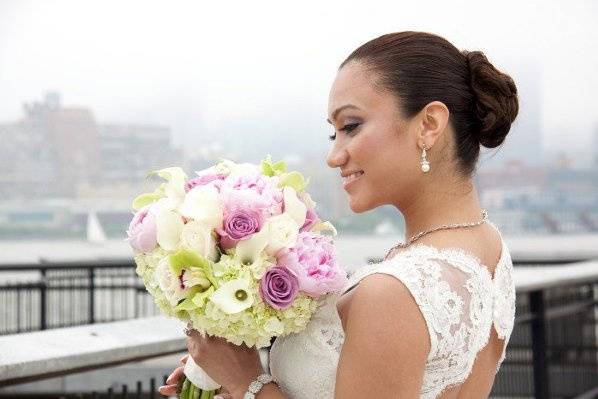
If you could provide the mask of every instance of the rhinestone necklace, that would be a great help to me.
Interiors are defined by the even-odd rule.
[[[424,236],[430,233],[440,230],[445,230],[461,228],[473,227],[478,226],[484,223],[488,220],[488,215],[486,210],[482,210],[481,214],[483,219],[475,222],[455,224],[446,224],[442,225],[426,230],[420,232],[413,236],[405,243],[400,243],[392,247],[387,253],[384,259],[387,259],[389,254],[396,249],[403,248],[407,247],[415,241]]]

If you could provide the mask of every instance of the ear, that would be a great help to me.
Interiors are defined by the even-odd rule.
[[[432,148],[437,141],[444,133],[448,124],[450,113],[446,105],[439,101],[434,101],[427,104],[420,112],[420,131],[418,135],[418,146],[423,147],[424,144],[428,150]]]

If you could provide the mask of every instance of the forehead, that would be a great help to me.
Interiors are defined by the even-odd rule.
[[[374,108],[382,102],[393,101],[393,98],[388,93],[376,88],[375,83],[376,75],[357,62],[350,62],[338,71],[337,75],[333,83],[329,94],[328,109],[329,117],[338,108],[347,104],[352,104],[362,109],[366,110]]]

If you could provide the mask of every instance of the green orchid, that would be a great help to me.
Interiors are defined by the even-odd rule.
[[[298,192],[304,192],[310,181],[310,178],[305,179],[303,175],[296,171],[286,172],[286,163],[283,161],[273,162],[269,154],[265,159],[261,161],[261,165],[262,173],[266,176],[279,176],[280,180],[279,187],[292,187]]]
[[[303,175],[296,171],[294,171],[289,173],[285,173],[280,176],[280,180],[279,187],[290,187],[294,188],[298,192],[304,192],[308,185],[310,180],[310,178],[305,179]]]
[[[200,286],[204,289],[208,289],[210,285],[214,286],[218,289],[218,283],[213,273],[213,262],[189,250],[182,249],[174,254],[169,256],[170,265],[172,273],[176,276],[180,276],[184,270],[189,270],[196,279],[196,281],[201,282]],[[199,277],[205,278],[205,280],[200,279]]]
[[[286,164],[284,161],[280,161],[273,163],[271,156],[272,155],[268,155],[265,159],[261,161],[261,165],[262,173],[266,176],[272,177],[273,176],[278,176],[286,172]]]
[[[214,286],[211,286],[205,290],[202,291],[202,288],[198,286],[199,287],[193,287],[185,300],[184,300],[175,307],[175,311],[191,311],[202,308],[205,304],[209,297],[213,294],[215,290]]]

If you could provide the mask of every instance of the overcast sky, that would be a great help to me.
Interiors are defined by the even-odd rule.
[[[100,122],[154,123],[171,126],[178,142],[191,142],[194,132],[254,128],[262,125],[293,133],[310,130],[309,137],[321,137],[323,145],[327,145],[326,106],[329,89],[339,63],[358,45],[384,33],[406,30],[420,30],[441,34],[461,49],[482,49],[497,67],[519,79],[530,78],[533,93],[529,97],[538,111],[545,146],[564,140],[575,148],[587,145],[598,124],[598,110],[595,99],[598,88],[598,1],[502,1],[498,2],[470,1],[346,1],[292,2],[279,1],[108,1],[56,0],[48,1],[0,0],[0,123],[20,118],[22,102],[40,99],[47,90],[61,91],[64,105],[91,107]]]

